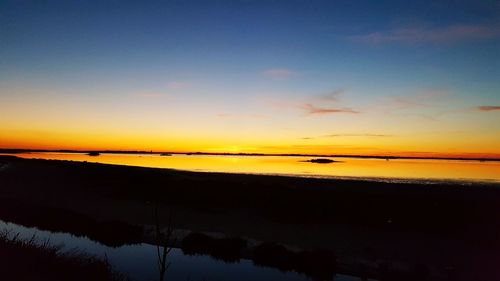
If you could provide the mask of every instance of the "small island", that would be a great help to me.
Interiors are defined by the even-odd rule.
[[[86,155],[91,156],[98,156],[101,154],[98,152],[90,152]]]
[[[315,159],[305,160],[301,162],[309,162],[314,163],[325,164],[339,162],[341,161],[331,160],[333,159],[321,158],[317,158]]]

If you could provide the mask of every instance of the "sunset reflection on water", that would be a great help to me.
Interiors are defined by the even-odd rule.
[[[175,154],[171,156],[161,156],[157,154],[105,154],[95,157],[79,153],[22,153],[16,155],[23,158],[35,158],[95,162],[107,164],[115,164],[146,167],[165,168],[193,171],[239,173],[264,174],[275,174],[320,177],[349,177],[372,178],[423,179],[470,180],[479,180],[500,182],[500,162],[484,162],[464,160],[459,161],[453,160],[433,160],[393,159],[389,161],[382,159],[336,158],[334,159],[341,162],[322,164],[303,162],[311,158],[305,157],[259,156],[231,156],[193,155]]]

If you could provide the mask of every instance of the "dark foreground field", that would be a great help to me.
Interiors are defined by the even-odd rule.
[[[153,215],[156,211],[163,226],[170,217],[175,228],[187,231],[188,235],[175,245],[188,251],[232,259],[249,258],[262,265],[304,272],[319,279],[326,279],[316,272],[327,270],[386,280],[497,280],[500,276],[497,266],[500,262],[500,187],[494,184],[479,184],[437,183],[433,184],[395,183],[355,180],[310,179],[286,177],[187,172],[170,170],[60,161],[22,159],[10,156],[0,156],[0,219],[47,229],[65,231],[87,236],[108,245],[142,241],[154,243],[147,230],[158,222]],[[208,237],[203,233],[217,233],[225,239]],[[229,248],[229,256],[225,256],[224,248]]]

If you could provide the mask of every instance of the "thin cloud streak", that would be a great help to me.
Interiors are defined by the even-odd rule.
[[[452,25],[444,27],[420,27],[398,28],[385,32],[374,32],[366,34],[351,36],[350,39],[356,42],[371,44],[398,43],[408,43],[412,44],[419,43],[449,43],[496,38],[500,36],[500,26],[474,25],[458,24],[460,25]]]
[[[333,114],[344,113],[357,114],[361,112],[354,110],[351,108],[325,108],[316,106],[308,103],[301,106],[301,108],[305,110],[306,111],[308,115],[322,115]]]
[[[500,111],[500,106],[478,106],[476,109],[480,111],[486,112],[495,111]]]

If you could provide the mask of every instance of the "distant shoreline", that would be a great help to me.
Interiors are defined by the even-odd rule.
[[[0,153],[9,154],[40,152],[51,153],[80,153],[85,154],[92,153],[123,154],[146,154],[159,155],[163,154],[178,155],[198,155],[221,156],[265,156],[294,157],[305,157],[348,158],[371,159],[376,159],[395,160],[399,159],[416,160],[441,160],[464,161],[496,162],[500,162],[500,158],[484,158],[452,157],[435,157],[413,156],[400,156],[378,155],[360,155],[338,154],[292,154],[270,153],[241,153],[199,152],[182,152],[160,151],[139,151],[117,150],[56,150],[34,149],[10,149],[0,148]]]

